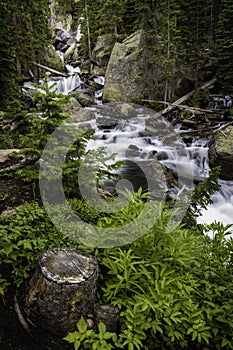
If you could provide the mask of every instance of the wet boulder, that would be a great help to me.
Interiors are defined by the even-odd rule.
[[[79,58],[78,47],[79,44],[75,42],[76,43],[74,43],[65,51],[64,56],[64,61],[67,63],[78,62]]]
[[[93,93],[90,91],[87,92],[77,91],[75,96],[78,101],[81,105],[83,107],[87,107],[91,106],[95,104],[94,97],[94,93]]]
[[[229,180],[233,179],[233,126],[229,126],[224,129],[224,130],[217,132],[214,136],[213,141],[209,149],[209,151],[210,163],[211,167],[218,166],[220,165],[222,169],[221,172],[220,176],[222,179]]]

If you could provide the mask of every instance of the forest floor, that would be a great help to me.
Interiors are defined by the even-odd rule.
[[[3,350],[68,350],[72,350],[74,346],[70,344],[62,339],[62,337],[58,337],[51,334],[47,331],[39,328],[30,327],[30,331],[26,331],[23,327],[19,321],[17,314],[14,307],[14,290],[9,290],[4,297],[0,297],[0,349]]]

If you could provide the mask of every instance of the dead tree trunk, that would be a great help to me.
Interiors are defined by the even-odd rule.
[[[54,248],[44,253],[41,257],[35,272],[29,284],[24,303],[23,309],[26,319],[33,324],[44,328],[54,333],[64,335],[76,328],[76,324],[82,315],[85,317],[93,312],[97,285],[98,271],[98,264],[96,258],[84,251],[72,248]]]

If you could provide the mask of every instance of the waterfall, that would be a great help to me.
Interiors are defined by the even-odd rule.
[[[54,78],[49,81],[48,84],[49,88],[53,91],[54,91],[58,94],[62,94],[67,95],[75,92],[76,91],[81,89],[81,80],[78,74],[76,73],[71,73],[67,78],[65,77],[61,77],[58,79]]]

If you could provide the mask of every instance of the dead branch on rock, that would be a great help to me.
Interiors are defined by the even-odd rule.
[[[213,78],[213,79],[206,83],[202,85],[202,86],[195,90],[193,90],[180,98],[174,102],[170,104],[164,109],[156,113],[155,112],[155,117],[164,116],[171,112],[172,111],[178,106],[182,106],[182,103],[186,101],[191,97],[197,92],[201,90],[204,90],[213,84],[216,80],[216,78]],[[142,101],[147,102],[159,102],[159,101],[146,100],[142,100]],[[163,101],[160,102],[163,103],[167,103]],[[194,108],[192,107],[187,107],[192,109]]]
[[[60,72],[44,65],[37,63],[33,61],[32,63],[42,69],[44,69],[54,74],[59,76],[68,77],[68,74],[63,72]]]
[[[228,126],[233,124],[233,121],[231,121],[229,122],[224,124],[219,127],[215,130],[214,131],[213,133],[217,133],[217,132],[221,131]],[[225,133],[224,136],[226,136]]]

